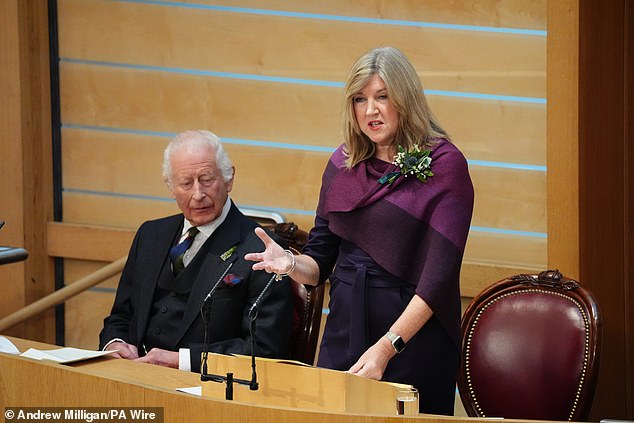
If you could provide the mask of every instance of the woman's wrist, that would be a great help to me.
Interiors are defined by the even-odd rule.
[[[289,267],[288,268],[285,272],[276,274],[276,280],[278,281],[282,279],[284,277],[289,276],[291,272],[295,269],[296,262],[295,255],[289,250],[284,250],[284,253],[289,257],[290,263]]]

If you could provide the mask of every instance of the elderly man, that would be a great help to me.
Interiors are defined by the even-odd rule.
[[[245,253],[262,249],[263,244],[253,231],[258,225],[241,213],[229,198],[234,179],[235,170],[218,137],[207,131],[186,131],[176,136],[164,150],[163,177],[182,214],[145,222],[137,232],[120,280],[111,314],[105,320],[100,336],[100,348],[119,351],[113,354],[122,358],[199,372],[206,324],[208,331],[208,346],[210,352],[250,354],[251,347],[249,310],[270,279],[265,271],[252,271],[252,263],[243,260]],[[288,280],[274,283],[259,304],[255,340],[255,355],[268,357],[284,357],[288,348],[293,318],[292,292]],[[205,320],[200,312],[203,302],[216,282],[219,286],[210,299],[210,313]]]

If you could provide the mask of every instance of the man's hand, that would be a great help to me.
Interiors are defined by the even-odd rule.
[[[111,357],[129,359],[131,360],[139,358],[137,347],[133,345],[124,342],[120,342],[116,341],[118,342],[113,342],[104,349],[108,351],[114,350],[118,350],[116,353],[110,354]]]
[[[158,348],[152,348],[144,357],[138,358],[134,361],[153,364],[168,367],[179,369],[179,353],[177,352],[165,350]]]

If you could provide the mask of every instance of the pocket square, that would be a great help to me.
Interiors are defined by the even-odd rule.
[[[225,288],[229,288],[233,287],[242,282],[242,278],[241,278],[237,275],[230,273],[223,278],[223,282],[219,288],[221,289]]]

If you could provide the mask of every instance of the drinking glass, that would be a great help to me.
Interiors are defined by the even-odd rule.
[[[411,416],[418,415],[419,411],[419,393],[417,389],[413,387],[398,387],[397,390],[396,405],[397,415],[407,415]]]

